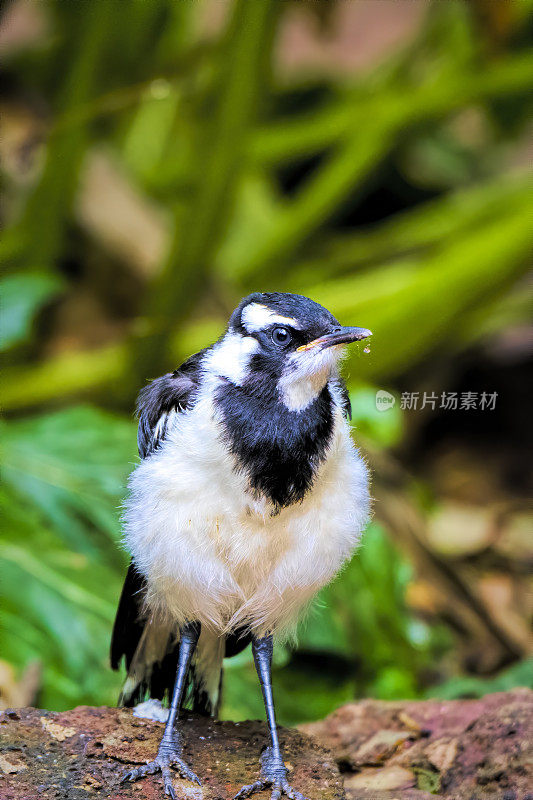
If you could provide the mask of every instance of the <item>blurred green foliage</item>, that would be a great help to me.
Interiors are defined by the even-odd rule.
[[[0,633],[0,650],[3,658],[19,666],[39,657],[45,666],[45,678],[41,701],[46,708],[65,708],[77,703],[115,703],[120,680],[110,671],[107,661],[108,643],[122,576],[127,565],[127,557],[120,547],[119,507],[128,470],[135,458],[135,430],[132,422],[86,407],[74,407],[65,411],[18,421],[2,427],[2,441],[4,533],[0,545],[0,571],[5,598]]]
[[[2,300],[2,320],[0,332],[0,349],[5,350],[30,338],[34,319],[41,307],[57,293],[63,282],[56,275],[20,273],[5,276],[0,281],[0,289]]]
[[[394,447],[406,432],[399,408],[384,415],[375,409],[375,384],[388,385],[424,360],[461,352],[497,325],[528,318],[528,307],[516,285],[526,269],[533,237],[531,180],[519,169],[501,168],[522,136],[530,104],[533,55],[524,45],[531,3],[512,3],[507,43],[495,51],[468,3],[431,3],[415,38],[362,77],[282,80],[272,68],[274,45],[290,3],[234,1],[225,27],[214,37],[198,35],[202,3],[110,1],[88,4],[50,2],[46,6],[53,32],[44,45],[17,52],[7,66],[21,92],[30,91],[46,99],[50,122],[42,166],[33,185],[19,194],[4,175],[8,195],[17,196],[0,249],[7,276],[3,281],[4,408],[11,414],[3,429],[3,532],[0,553],[4,593],[0,653],[19,668],[38,657],[45,664],[41,705],[61,709],[77,703],[113,703],[121,679],[106,668],[108,638],[127,558],[120,548],[119,509],[127,474],[135,460],[135,424],[124,414],[142,383],[218,337],[231,308],[243,294],[255,289],[296,291],[318,299],[347,324],[368,325],[374,332],[370,356],[354,351],[347,366],[356,427],[378,448]],[[448,632],[419,622],[407,608],[404,592],[412,570],[386,533],[373,523],[358,556],[322,594],[301,632],[295,657],[283,650],[276,665],[280,720],[290,722],[320,717],[355,694],[389,698],[421,695],[426,672],[449,644]],[[44,314],[77,284],[66,266],[75,259],[86,272],[105,246],[82,227],[76,205],[83,165],[98,147],[112,154],[135,191],[167,211],[168,247],[136,307],[127,333],[95,347],[47,352],[41,345]],[[391,213],[376,211],[368,224],[341,224],[353,208],[363,208],[381,174],[391,167],[416,189],[418,199]],[[228,664],[224,714],[236,718],[262,715],[261,700],[248,652]],[[473,141],[455,132],[466,109],[482,120],[483,136]]]

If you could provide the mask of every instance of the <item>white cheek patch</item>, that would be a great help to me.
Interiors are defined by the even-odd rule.
[[[205,369],[212,374],[228,378],[233,383],[241,386],[247,375],[251,356],[259,350],[259,343],[252,337],[228,332],[221,341],[214,346],[205,362]]]
[[[293,353],[278,383],[278,388],[283,402],[290,411],[302,411],[310,405],[320,393],[332,375],[337,366],[339,360],[343,354],[344,348],[338,347],[332,347],[322,350],[317,348]]]
[[[296,319],[277,314],[266,306],[258,303],[251,303],[242,310],[241,321],[245,328],[250,332],[257,332],[273,324],[288,325],[297,328],[299,327]]]

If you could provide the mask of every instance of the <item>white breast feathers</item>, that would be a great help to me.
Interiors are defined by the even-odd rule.
[[[139,464],[131,475],[124,513],[125,542],[148,585],[147,603],[154,612],[179,623],[195,619],[219,634],[244,624],[259,634],[289,631],[314,594],[335,575],[357,544],[369,514],[367,466],[351,441],[348,425],[336,407],[333,432],[325,459],[318,469],[313,485],[302,501],[276,511],[266,499],[255,497],[249,490],[245,473],[236,469],[235,460],[224,445],[221,427],[209,394],[203,393],[194,407],[167,420],[167,436],[160,448]]]

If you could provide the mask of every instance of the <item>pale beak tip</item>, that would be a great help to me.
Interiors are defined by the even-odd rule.
[[[357,338],[357,340],[363,340],[373,335],[371,331],[369,329],[361,328],[358,333]]]

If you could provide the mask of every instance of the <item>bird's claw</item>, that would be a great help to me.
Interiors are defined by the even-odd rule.
[[[233,800],[242,800],[249,797],[256,792],[271,788],[271,800],[279,800],[283,795],[289,798],[289,800],[307,800],[303,794],[291,787],[286,778],[265,778],[259,780],[252,784],[244,786],[235,796]]]
[[[242,787],[240,791],[235,795],[234,800],[243,800],[260,791],[271,788],[271,800],[279,800],[283,795],[292,800],[308,800],[303,794],[293,789],[290,785],[286,777],[287,773],[286,768],[280,756],[275,756],[270,746],[263,753],[261,760],[262,767],[261,772],[261,778],[252,784]]]
[[[136,780],[158,772],[162,774],[165,795],[170,797],[173,800],[177,800],[177,796],[172,781],[172,774],[170,766],[174,767],[178,773],[183,779],[191,781],[201,785],[200,781],[196,775],[177,753],[161,755],[160,753],[152,762],[127,771],[122,775],[121,782],[128,781],[132,782]]]
[[[170,756],[170,764],[176,769],[178,773],[183,779],[188,780],[195,783],[199,786],[201,786],[201,782],[197,776],[189,766],[178,755]]]

